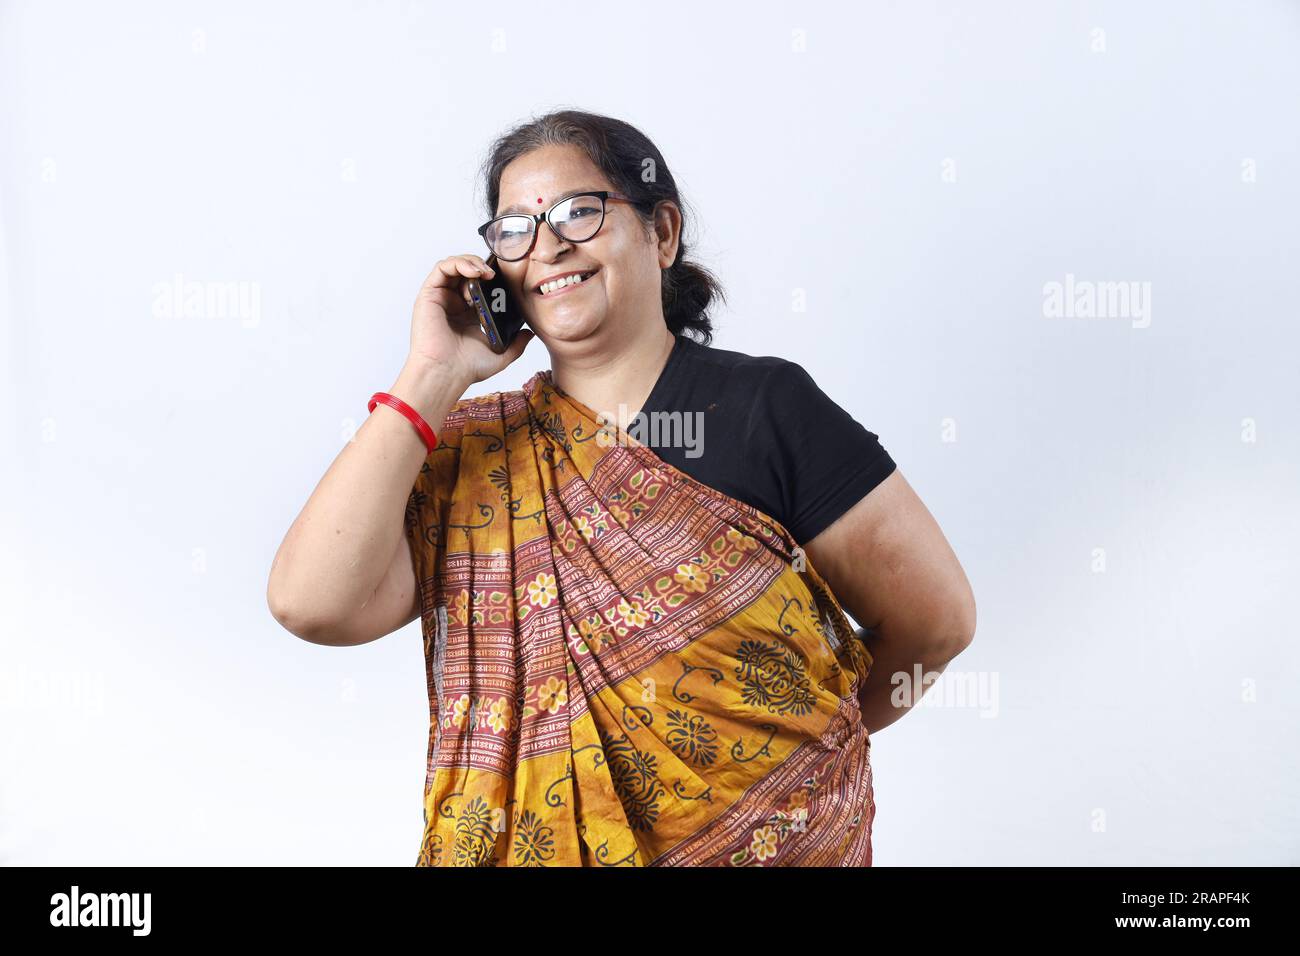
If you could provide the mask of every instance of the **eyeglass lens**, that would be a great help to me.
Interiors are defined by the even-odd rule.
[[[551,211],[550,221],[560,236],[567,241],[580,242],[592,238],[600,227],[603,216],[603,203],[599,196],[576,196],[562,202]],[[484,234],[497,258],[508,260],[523,256],[528,249],[536,223],[530,216],[505,216],[494,221]]]

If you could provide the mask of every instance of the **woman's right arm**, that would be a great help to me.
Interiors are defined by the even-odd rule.
[[[267,602],[276,620],[294,635],[317,644],[350,645],[371,642],[409,623],[419,614],[418,589],[404,527],[406,503],[428,452],[412,423],[388,405],[379,404],[331,465],[288,532],[275,557],[268,583]],[[452,369],[409,360],[389,392],[413,407],[436,430],[469,385]]]
[[[330,466],[290,528],[275,556],[268,580],[267,601],[274,618],[291,633],[310,642],[329,645],[354,645],[376,640],[411,622],[419,613],[419,589],[405,532],[406,505],[428,451],[411,422],[387,405],[379,404]],[[502,355],[490,351],[464,296],[463,282],[466,277],[494,275],[493,270],[478,256],[462,255],[443,259],[423,282],[413,314],[410,354],[390,393],[411,405],[436,432],[455,403],[471,385],[495,374],[519,357],[533,334],[523,330]]]

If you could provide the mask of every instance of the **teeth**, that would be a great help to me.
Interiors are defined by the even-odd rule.
[[[551,282],[543,283],[539,288],[540,294],[545,295],[565,286],[577,284],[586,280],[584,279],[591,274],[588,273],[584,274],[573,275]]]

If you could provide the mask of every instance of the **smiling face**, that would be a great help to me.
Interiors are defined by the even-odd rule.
[[[669,229],[669,242],[650,233],[629,203],[609,201],[604,222],[594,239],[576,243],[559,239],[547,224],[540,225],[531,254],[515,262],[498,262],[499,269],[520,302],[530,326],[548,348],[589,339],[611,343],[636,338],[634,328],[657,317],[662,324],[661,270],[671,264],[677,245],[676,230]],[[617,190],[578,146],[542,146],[512,161],[503,171],[496,215],[518,212],[540,213],[571,192],[579,190]],[[586,275],[582,282],[542,291],[538,287],[546,280],[577,272]]]

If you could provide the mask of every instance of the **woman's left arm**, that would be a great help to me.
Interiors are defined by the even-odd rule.
[[[805,554],[841,604],[859,624],[875,633],[863,635],[874,663],[859,696],[864,723],[871,734],[897,720],[913,706],[952,659],[972,642],[976,624],[975,598],[963,568],[930,512],[898,469],[804,547]],[[924,683],[898,705],[891,700],[893,674],[905,674],[905,686],[912,686],[918,664]]]

